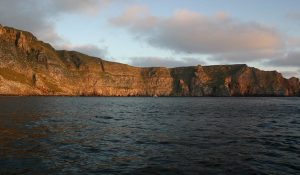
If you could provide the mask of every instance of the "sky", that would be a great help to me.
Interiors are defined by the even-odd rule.
[[[0,0],[0,24],[32,32],[41,40],[48,42],[57,49],[75,50],[107,60],[145,67],[154,66],[174,67],[183,66],[225,64],[245,64],[265,70],[277,70],[288,78],[292,76],[300,77],[300,1],[294,0],[253,0],[249,1],[241,0],[190,0],[186,1],[178,0],[44,0]]]

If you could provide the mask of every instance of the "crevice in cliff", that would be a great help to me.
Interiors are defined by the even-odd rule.
[[[21,32],[18,32],[16,33],[15,46],[18,47],[20,38],[21,36]]]
[[[100,64],[102,72],[106,72],[105,71],[104,65],[102,60],[101,59]]]
[[[36,86],[37,78],[37,77],[35,73],[33,73],[32,78],[32,85],[35,86]]]

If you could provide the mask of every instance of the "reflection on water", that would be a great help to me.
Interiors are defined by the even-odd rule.
[[[300,170],[300,98],[110,98],[34,97],[0,97],[0,174],[202,174],[298,174]]]

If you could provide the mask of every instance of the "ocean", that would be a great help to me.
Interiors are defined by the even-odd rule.
[[[89,174],[188,174],[282,174],[300,174],[300,98],[276,97],[162,97],[157,98],[149,97],[0,97],[0,174],[76,174],[80,175]]]

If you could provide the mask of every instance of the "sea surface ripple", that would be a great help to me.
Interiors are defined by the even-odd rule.
[[[116,97],[0,97],[0,174],[143,174],[243,174],[300,174],[300,98],[260,98],[256,97],[242,98],[196,98],[182,97],[178,98]]]

